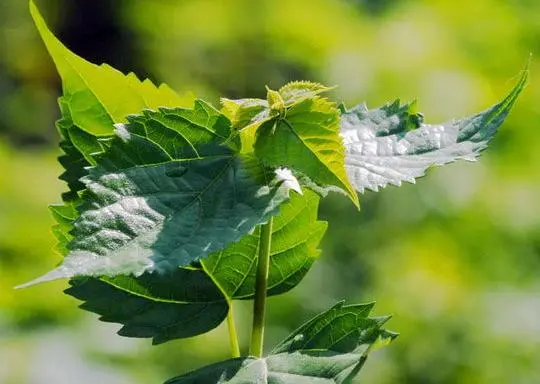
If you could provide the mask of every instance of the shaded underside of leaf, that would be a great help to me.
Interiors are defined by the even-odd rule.
[[[304,191],[304,195],[293,195],[289,201],[281,206],[279,215],[274,216],[268,282],[268,295],[284,293],[298,284],[308,271],[319,255],[317,247],[327,227],[326,222],[318,221],[317,216],[319,198],[314,192]],[[258,258],[259,236],[260,227],[257,227],[254,231],[222,251],[211,255],[201,262],[205,270],[222,290],[229,299],[242,299],[251,298],[255,291],[256,267]]]
[[[423,176],[428,167],[449,163],[460,159],[474,161],[486,147],[498,128],[504,121],[527,82],[529,71],[525,70],[517,84],[504,100],[490,108],[473,116],[451,121],[440,125],[422,124],[423,117],[414,110],[414,105],[400,105],[399,101],[371,110],[364,105],[360,105],[343,113],[341,119],[341,131],[346,151],[345,164],[350,181],[358,191],[362,192],[366,189],[376,190],[389,184],[399,186],[403,180],[414,183],[415,178]]]
[[[118,335],[140,338],[153,338],[153,344],[158,344],[175,339],[190,337],[205,333],[219,325],[225,318],[229,308],[227,302],[214,287],[214,301],[184,301],[186,295],[201,294],[212,294],[208,288],[214,286],[202,272],[196,277],[192,277],[190,284],[184,281],[186,271],[170,275],[170,280],[148,276],[137,279],[130,277],[122,277],[114,279],[82,278],[69,280],[71,287],[67,289],[65,293],[83,301],[80,308],[99,314],[102,321],[123,324]],[[206,286],[194,287],[195,282]],[[151,285],[148,280],[152,281],[159,286]]]

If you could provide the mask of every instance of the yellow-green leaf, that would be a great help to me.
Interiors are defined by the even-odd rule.
[[[141,81],[132,73],[125,75],[110,66],[105,64],[100,66],[90,63],[72,52],[59,41],[49,29],[34,3],[30,0],[30,11],[39,32],[55,64],[62,79],[64,99],[69,107],[72,120],[76,126],[96,136],[113,134],[113,124],[125,121],[127,115],[137,113],[146,108],[155,109],[159,107],[191,106],[195,98],[190,94],[180,96],[164,84],[157,88],[150,80]]]

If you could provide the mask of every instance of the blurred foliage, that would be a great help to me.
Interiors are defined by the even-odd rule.
[[[399,97],[407,101],[416,98],[429,123],[480,111],[503,96],[532,51],[531,82],[487,154],[476,164],[460,164],[433,170],[417,184],[361,195],[362,212],[356,213],[342,196],[331,196],[322,203],[321,218],[331,221],[321,259],[300,286],[281,298],[271,298],[267,342],[270,348],[303,320],[344,298],[351,301],[376,299],[378,313],[393,313],[392,328],[402,334],[397,342],[371,359],[362,378],[373,384],[408,383],[540,383],[540,201],[540,137],[538,133],[540,92],[538,54],[540,47],[540,2],[531,0],[481,0],[459,3],[437,0],[355,0],[227,1],[194,0],[184,1],[141,0],[135,1],[43,0],[39,3],[52,27],[72,50],[93,62],[108,62],[120,69],[165,82],[180,91],[192,89],[199,96],[216,102],[219,97],[260,97],[265,84],[275,88],[288,81],[306,79],[339,86],[333,95],[351,105],[366,100],[371,107]],[[56,178],[61,168],[56,162],[58,136],[54,128],[59,79],[31,23],[25,0],[0,1],[0,360],[0,382],[8,384],[35,383],[150,383],[228,356],[227,336],[223,327],[203,337],[152,347],[147,343],[114,336],[116,328],[78,310],[76,301],[60,293],[65,281],[17,292],[10,288],[50,268],[60,260],[55,251],[46,204],[57,201],[64,187]],[[250,321],[248,302],[237,306],[239,328],[245,348]]]

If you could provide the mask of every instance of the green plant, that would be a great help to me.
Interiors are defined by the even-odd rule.
[[[267,296],[285,293],[299,283],[319,256],[318,246],[327,224],[317,220],[318,199],[332,191],[344,193],[359,207],[357,192],[413,181],[432,165],[441,165],[458,159],[474,160],[485,147],[510,110],[527,80],[527,70],[505,100],[477,115],[439,125],[426,125],[415,103],[401,105],[399,101],[371,110],[364,105],[349,109],[335,104],[322,95],[331,88],[309,82],[294,82],[267,92],[267,99],[223,100],[220,110],[188,93],[180,96],[165,85],[158,87],[131,74],[126,76],[106,65],[96,66],[70,52],[51,34],[32,2],[30,12],[63,80],[63,95],[59,101],[62,117],[56,125],[62,137],[60,162],[66,170],[60,177],[69,186],[61,204],[50,207],[57,223],[54,229],[64,261],[58,268],[23,286],[60,278],[69,278],[71,287],[65,292],[83,301],[82,308],[100,314],[103,321],[122,323],[121,336],[152,338],[154,344],[205,333],[228,320],[232,359],[173,379],[167,383],[256,383],[349,382],[359,373],[371,351],[392,341],[398,335],[383,328],[389,317],[369,317],[374,304],[346,305],[340,303],[302,325],[263,359],[264,316]],[[249,355],[241,357],[232,312],[232,301],[251,299],[254,303],[252,335]]]

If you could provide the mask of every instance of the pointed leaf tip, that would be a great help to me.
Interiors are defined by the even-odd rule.
[[[423,176],[429,167],[447,164],[457,160],[474,161],[487,146],[499,127],[504,121],[527,83],[529,74],[528,65],[522,72],[518,82],[502,101],[475,115],[435,125],[423,124],[423,114],[416,111],[415,102],[401,105],[399,100],[370,110],[363,103],[341,114],[341,134],[345,147],[345,165],[349,179],[359,193],[369,189],[375,191],[388,185],[400,186],[403,181],[414,182],[415,178]]]
[[[22,289],[42,283],[70,277],[66,272],[66,271],[61,268],[57,268],[49,272],[42,276],[32,280],[26,283],[14,287],[14,289]]]

